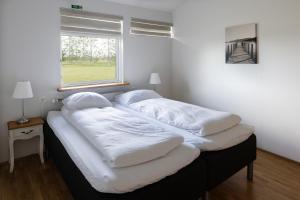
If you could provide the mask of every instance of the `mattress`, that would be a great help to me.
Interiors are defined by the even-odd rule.
[[[161,122],[155,119],[146,116],[142,113],[136,111],[128,107],[114,102],[114,106],[119,109],[126,111],[134,115],[144,118],[153,123],[163,127],[168,130],[180,135],[184,137],[185,142],[193,145],[198,148],[202,151],[217,151],[226,149],[232,147],[241,143],[247,140],[254,132],[254,128],[245,124],[240,124],[222,132],[215,134],[207,136],[202,137],[194,135],[191,133],[185,130],[177,128]]]
[[[123,193],[130,192],[163,179],[165,177],[176,173],[177,171],[186,166],[199,156],[200,152],[198,149],[189,144],[184,144],[174,150],[164,157],[139,165],[116,169],[110,168],[107,163],[103,160],[101,155],[98,150],[94,148],[92,144],[88,142],[83,135],[78,132],[72,125],[67,122],[59,111],[52,111],[48,113],[47,121],[49,125],[66,150],[73,161],[93,188],[100,192],[107,193]]]

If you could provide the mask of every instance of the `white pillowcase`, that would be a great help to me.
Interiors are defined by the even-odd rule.
[[[77,110],[89,108],[96,108],[111,107],[112,105],[110,101],[105,97],[97,93],[91,92],[82,92],[71,95],[62,101],[65,107],[66,106],[68,109],[73,110]]]
[[[130,104],[138,102],[149,99],[162,98],[159,94],[152,90],[135,90],[133,91],[127,92],[123,94],[121,94],[115,97],[115,101],[118,103],[125,105],[130,105]]]

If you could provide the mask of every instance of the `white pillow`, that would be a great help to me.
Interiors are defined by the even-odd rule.
[[[135,91],[126,92],[128,93],[121,94],[115,97],[115,101],[118,103],[125,105],[130,105],[130,104],[145,100],[150,99],[161,98],[161,96],[159,94],[152,90],[133,90]]]
[[[108,99],[101,95],[97,93],[91,92],[82,92],[71,95],[62,101],[65,106],[69,109],[74,110],[78,110],[88,108],[96,108],[111,107],[112,105],[110,101]]]

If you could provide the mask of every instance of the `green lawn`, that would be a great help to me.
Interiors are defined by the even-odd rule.
[[[76,64],[62,63],[62,68],[63,82],[67,84],[70,83],[74,83],[90,81],[112,80],[116,79],[115,71],[116,69],[113,65],[112,63],[108,63],[86,64],[87,63],[81,64]]]

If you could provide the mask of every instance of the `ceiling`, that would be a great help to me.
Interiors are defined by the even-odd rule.
[[[112,2],[129,5],[146,8],[157,10],[160,10],[170,12],[179,6],[182,2],[187,1],[185,0],[104,0],[107,1]]]

